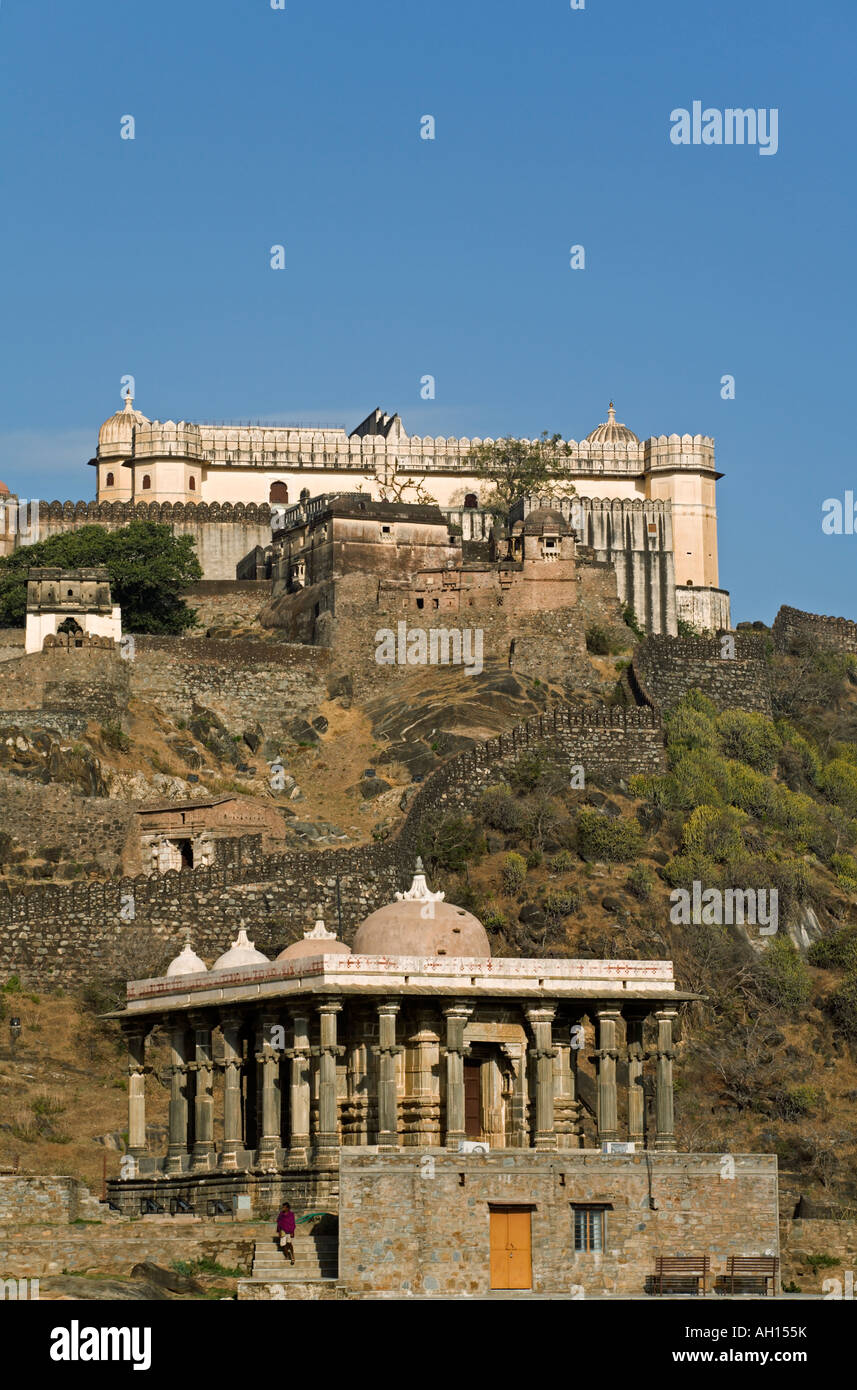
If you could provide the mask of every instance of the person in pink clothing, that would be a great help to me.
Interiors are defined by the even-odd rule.
[[[286,1202],[281,1209],[277,1221],[277,1228],[279,1244],[293,1266],[295,1262],[293,1243],[296,1226],[295,1216],[291,1209],[290,1204]]]

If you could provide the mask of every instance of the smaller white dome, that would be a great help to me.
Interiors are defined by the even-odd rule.
[[[214,970],[234,969],[268,962],[269,958],[255,949],[254,945],[247,938],[246,930],[242,927],[239,931],[236,939],[228,950],[216,960],[212,968]]]
[[[190,975],[207,971],[207,967],[200,957],[194,952],[188,942],[178,956],[170,962],[166,972],[167,977]]]

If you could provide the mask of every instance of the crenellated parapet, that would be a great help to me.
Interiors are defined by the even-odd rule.
[[[104,524],[125,525],[133,521],[147,521],[165,524],[181,522],[231,524],[242,521],[269,525],[274,511],[267,503],[194,502],[152,503],[85,501],[55,501],[39,503],[39,523],[60,522],[77,522],[85,524]]]

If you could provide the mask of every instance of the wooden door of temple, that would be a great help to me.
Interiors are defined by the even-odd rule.
[[[465,1134],[467,1139],[480,1139],[482,1135],[481,1061],[473,1059],[465,1058],[464,1063]]]
[[[509,1207],[490,1209],[490,1288],[495,1289],[530,1289],[532,1284],[531,1217],[530,1207]]]

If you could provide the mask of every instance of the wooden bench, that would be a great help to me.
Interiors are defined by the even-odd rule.
[[[696,1292],[701,1291],[705,1294],[710,1268],[710,1256],[678,1256],[672,1257],[656,1256],[655,1285],[658,1294],[662,1294],[665,1280],[669,1282],[679,1279],[696,1281]]]
[[[736,1277],[740,1281],[749,1280],[757,1281],[764,1280],[766,1296],[768,1291],[768,1281],[771,1281],[771,1293],[776,1294],[776,1281],[779,1268],[779,1258],[770,1256],[729,1256],[726,1276],[730,1289],[730,1293],[734,1294]]]

